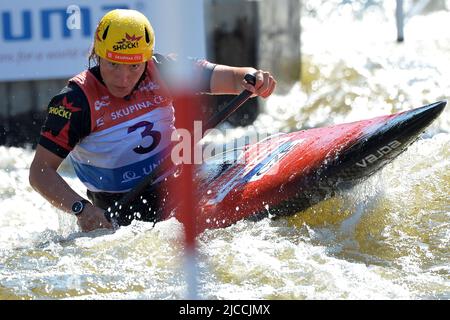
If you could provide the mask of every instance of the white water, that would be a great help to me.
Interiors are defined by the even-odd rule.
[[[450,299],[450,110],[448,106],[425,136],[381,172],[348,193],[320,204],[288,219],[271,220],[266,219],[256,223],[244,221],[225,229],[207,231],[199,237],[199,296],[209,299]],[[288,131],[315,126],[352,121],[412,108],[448,97],[450,90],[450,33],[450,12],[439,12],[413,18],[406,26],[406,43],[395,44],[395,31],[391,4],[368,10],[361,21],[354,15],[359,9],[341,5],[336,11],[336,1],[326,1],[325,5],[314,7],[319,1],[308,1],[308,12],[318,12],[315,18],[303,16],[303,84],[293,87],[288,96],[274,96],[267,102],[267,109],[250,128],[234,130],[235,137],[249,131],[266,132]],[[86,234],[80,233],[74,218],[53,208],[28,185],[28,169],[34,153],[31,149],[0,147],[0,299],[72,298],[79,299],[173,299],[186,297],[187,291],[183,267],[183,243],[182,226],[174,219],[157,224],[137,223],[113,233],[102,231]],[[65,164],[62,171],[68,181],[81,195],[85,190]]]

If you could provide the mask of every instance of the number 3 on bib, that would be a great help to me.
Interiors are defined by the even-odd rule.
[[[130,133],[135,131],[139,128],[144,127],[144,129],[141,133],[142,138],[149,136],[153,138],[153,141],[151,145],[147,147],[144,147],[140,145],[132,150],[139,154],[143,154],[148,153],[155,149],[159,143],[161,139],[161,133],[157,131],[152,130],[154,125],[153,123],[146,121],[142,121],[128,128],[128,133]]]

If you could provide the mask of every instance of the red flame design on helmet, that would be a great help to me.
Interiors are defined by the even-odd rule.
[[[131,36],[127,33],[126,32],[126,36],[125,34],[127,40],[132,41],[139,41],[142,37],[143,36],[136,37],[135,35]]]

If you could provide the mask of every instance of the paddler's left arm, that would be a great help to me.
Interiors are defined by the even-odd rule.
[[[244,88],[254,93],[253,96],[258,96],[266,98],[272,94],[276,86],[276,82],[272,75],[268,71],[259,70],[249,67],[234,67],[222,65],[217,65],[213,71],[210,82],[211,94],[239,94]],[[256,78],[256,83],[254,87],[243,80],[246,73],[254,74]]]

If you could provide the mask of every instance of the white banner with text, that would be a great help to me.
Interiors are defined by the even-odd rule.
[[[156,39],[155,51],[164,54],[175,52],[180,44],[174,43],[173,34],[185,35],[180,39],[189,39],[189,46],[184,48],[183,53],[193,57],[204,58],[205,54],[203,10],[203,0],[192,0],[188,1],[178,0],[125,1],[109,0],[41,0],[37,1],[21,0],[3,2],[0,9],[0,81],[11,81],[49,79],[68,78],[84,70],[88,65],[88,58],[96,26],[103,15],[110,10],[117,8],[127,8],[139,10],[148,17],[155,31]],[[179,11],[189,18],[189,24],[180,25],[176,23]],[[179,26],[182,30],[170,30]]]

